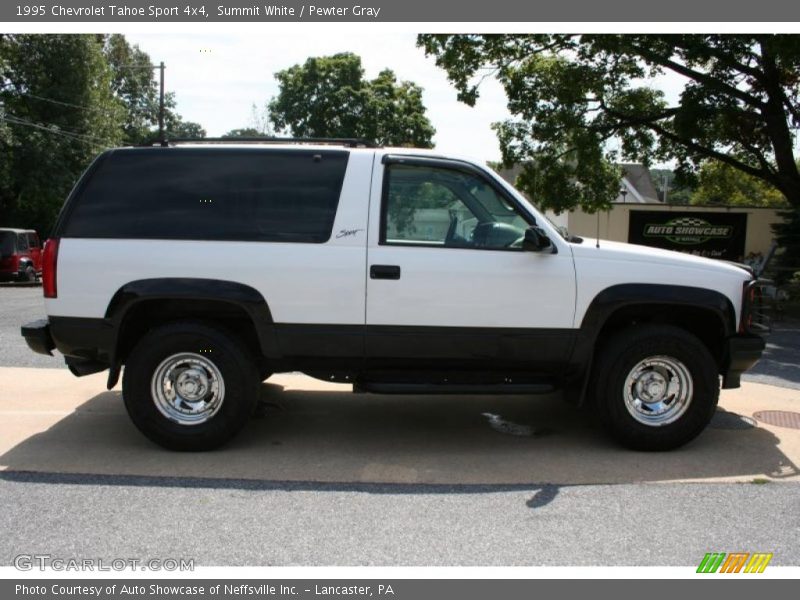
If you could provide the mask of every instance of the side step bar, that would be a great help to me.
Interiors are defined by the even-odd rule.
[[[359,382],[354,384],[353,391],[357,393],[400,394],[449,394],[472,395],[503,395],[516,394],[527,395],[552,393],[557,389],[555,385],[548,383],[464,384],[392,383],[372,382]]]

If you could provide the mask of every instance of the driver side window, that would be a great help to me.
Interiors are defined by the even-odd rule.
[[[529,223],[509,202],[480,177],[464,171],[436,167],[396,164],[387,166],[387,181],[384,192],[381,243],[393,245],[418,245],[462,248],[511,249],[520,247],[522,238]]]

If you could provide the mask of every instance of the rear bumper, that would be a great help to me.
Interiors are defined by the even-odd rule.
[[[21,333],[30,349],[38,353],[52,356],[52,350],[56,349],[64,355],[67,366],[74,375],[81,376],[99,372],[108,368],[111,362],[110,355],[113,337],[113,330],[103,319],[87,319],[60,317],[53,317],[32,322],[22,326]]]
[[[756,364],[761,357],[766,344],[761,336],[753,334],[736,334],[727,339],[726,356],[722,373],[723,377],[722,389],[740,388],[740,375]]]
[[[12,270],[14,271],[3,270],[5,271],[0,271],[0,281],[6,282],[7,281],[16,281],[20,279],[25,275],[24,270],[22,271]]]
[[[39,354],[52,355],[52,350],[56,347],[51,335],[49,322],[46,318],[23,325],[21,328],[21,333],[30,349]]]

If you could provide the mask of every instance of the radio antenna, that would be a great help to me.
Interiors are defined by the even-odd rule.
[[[597,211],[596,236],[596,248],[600,247],[599,241],[600,233],[600,210]]]

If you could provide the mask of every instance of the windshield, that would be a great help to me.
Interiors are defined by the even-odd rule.
[[[557,224],[544,213],[541,213],[544,217],[557,232],[567,241],[574,241],[573,237],[569,232],[566,226]]]
[[[562,238],[569,242],[576,243],[580,243],[584,240],[577,236],[570,234],[566,226],[556,224],[551,218],[549,218],[541,208],[537,207],[539,216],[540,214],[558,233]],[[518,195],[523,197],[534,206],[537,206],[530,198],[529,196],[518,189],[515,183],[512,183],[508,178],[503,177],[494,166],[488,165],[489,170],[498,178],[511,185]]]

